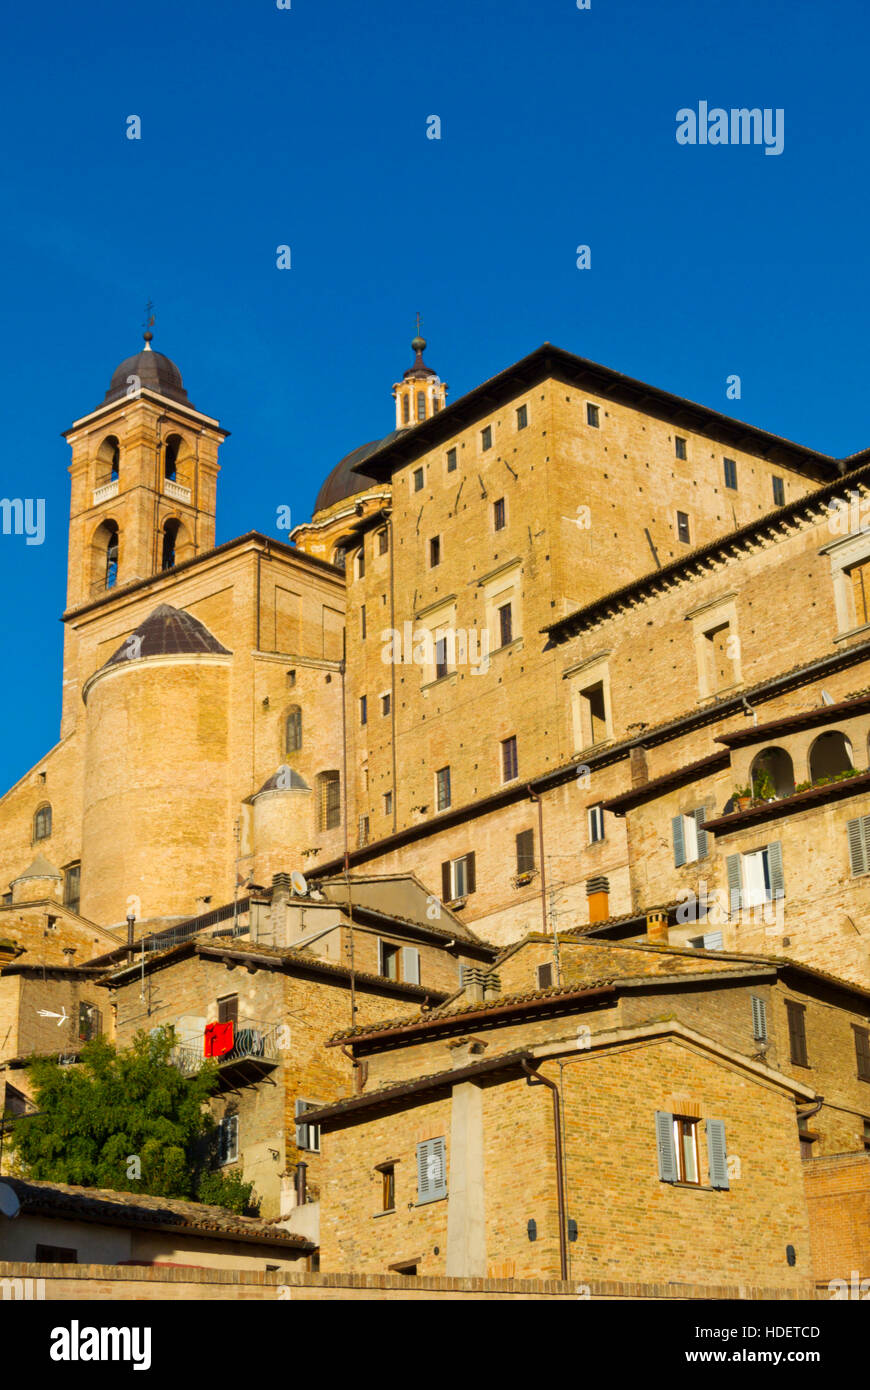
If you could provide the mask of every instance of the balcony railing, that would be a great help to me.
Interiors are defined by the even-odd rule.
[[[117,496],[119,489],[119,479],[114,479],[102,484],[98,485],[93,492],[93,506]]]
[[[278,1032],[281,1025],[243,1018],[234,1028],[234,1044],[229,1051],[216,1057],[208,1058],[205,1054],[205,1034],[186,1039],[172,1050],[170,1060],[187,1077],[197,1073],[206,1061],[215,1061],[222,1075],[234,1072],[241,1074],[255,1073],[273,1068],[279,1063]]]
[[[169,479],[164,479],[164,491],[165,495],[185,503],[190,503],[191,499],[191,488],[179,482]]]

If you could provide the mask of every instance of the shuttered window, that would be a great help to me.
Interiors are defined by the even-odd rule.
[[[729,1189],[726,1142],[724,1122],[709,1118],[706,1123],[709,1180],[710,1186],[720,1189]]]
[[[417,1145],[417,1205],[441,1199],[447,1195],[446,1151],[444,1138],[440,1137],[425,1141]]]
[[[870,871],[870,816],[850,820],[847,824],[847,835],[850,859],[851,872],[853,876],[864,874]]]
[[[418,949],[411,947],[402,947],[402,978],[405,983],[420,984],[420,954]]]
[[[320,800],[320,830],[325,830],[338,827],[341,822],[340,776],[337,770],[319,774],[318,781]]]
[[[318,1109],[321,1103],[297,1099],[295,1103],[295,1140],[298,1148],[315,1152],[320,1152],[320,1126],[306,1123],[303,1117],[307,1112]]]
[[[742,889],[741,856],[737,854],[728,855],[726,861],[729,897],[729,907],[732,914],[739,910],[742,905]]]
[[[473,852],[461,858],[442,862],[442,900],[447,902],[466,897],[476,890],[475,854]]]
[[[655,1118],[656,1138],[659,1176],[662,1181],[673,1183],[678,1181],[678,1169],[673,1127],[674,1116],[668,1112],[656,1111]]]
[[[705,807],[699,807],[685,814],[672,818],[672,835],[675,867],[706,858],[708,853],[708,834],[702,827],[706,816]]]
[[[542,990],[551,988],[553,984],[553,967],[552,963],[548,963],[537,966],[537,987]]]
[[[516,834],[516,866],[518,875],[534,871],[534,832],[532,828]]]
[[[853,1024],[853,1029],[855,1037],[857,1072],[858,1078],[870,1082],[870,1030]]]
[[[790,1057],[793,1064],[805,1067],[809,1065],[808,1061],[805,1018],[805,1006],[789,999],[786,1003],[789,1035]]]
[[[765,1001],[756,995],[752,995],[751,1000],[753,1035],[754,1040],[764,1042],[768,1041],[767,1022],[767,1013]]]

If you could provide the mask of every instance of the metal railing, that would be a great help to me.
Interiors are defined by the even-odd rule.
[[[170,1061],[185,1075],[193,1075],[198,1072],[206,1061],[214,1061],[221,1067],[248,1061],[276,1064],[279,1060],[278,1037],[279,1023],[271,1024],[249,1019],[242,1019],[234,1029],[234,1043],[231,1049],[217,1057],[209,1058],[205,1056],[205,1033],[186,1039],[171,1050]]]

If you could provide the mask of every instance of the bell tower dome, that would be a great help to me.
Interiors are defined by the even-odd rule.
[[[214,419],[198,411],[189,400],[178,367],[166,356],[153,350],[151,327],[144,333],[145,348],[117,365],[101,406],[76,421],[64,434],[72,449],[67,606],[68,612],[129,584],[168,569],[214,546],[218,449],[227,434]]]
[[[420,315],[417,314],[417,333],[410,345],[416,356],[413,365],[404,372],[402,381],[394,385],[392,393],[396,403],[396,428],[400,430],[421,422],[443,408],[446,404],[447,384],[442,382],[435,371],[424,363],[423,353],[428,345],[420,333]]]

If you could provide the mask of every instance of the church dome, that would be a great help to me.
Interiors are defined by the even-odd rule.
[[[359,469],[364,460],[392,441],[400,431],[394,431],[383,439],[372,441],[365,445],[359,447],[347,455],[333,468],[321,486],[316,499],[314,509],[315,513],[366,490],[371,487],[378,486],[378,481]]]
[[[178,368],[168,357],[151,349],[150,342],[151,334],[147,333],[145,348],[135,355],[127,358],[118,365],[113,373],[110,386],[105,397],[105,404],[123,397],[128,393],[130,376],[137,377],[142,388],[147,389],[182,403],[189,403],[187,393],[183,386],[182,377]]]
[[[200,621],[189,613],[164,603],[155,608],[104,664],[101,670],[124,663],[133,657],[142,658],[165,655],[178,655],[206,653],[228,655],[228,651]]]

